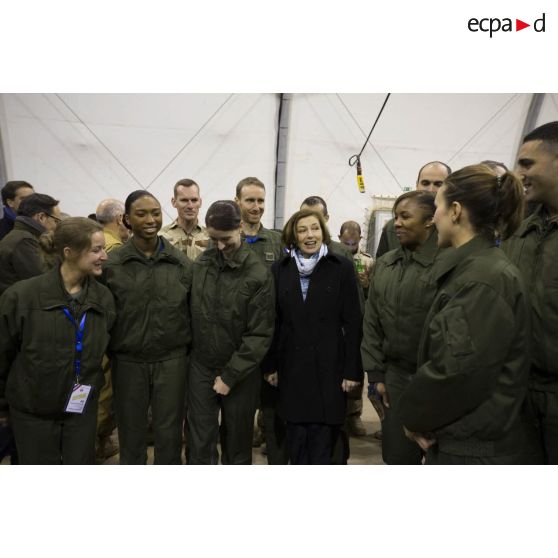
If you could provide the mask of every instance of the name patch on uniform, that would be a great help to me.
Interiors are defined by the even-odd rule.
[[[265,252],[265,260],[268,261],[275,261],[275,258],[273,253],[271,252]]]

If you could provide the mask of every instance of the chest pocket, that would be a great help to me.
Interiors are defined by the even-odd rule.
[[[471,354],[474,350],[468,322],[464,311],[461,306],[455,306],[444,311],[444,335],[446,343],[449,347],[452,355],[455,357],[461,357]]]

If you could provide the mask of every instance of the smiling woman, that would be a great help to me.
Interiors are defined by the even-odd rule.
[[[372,271],[364,321],[364,334],[361,348],[364,368],[368,375],[371,394],[375,397],[374,404],[382,420],[382,458],[386,464],[421,464],[422,454],[420,448],[405,437],[399,409],[399,400],[404,389],[409,384],[416,369],[416,357],[424,321],[435,294],[435,286],[427,279],[440,257],[437,242],[436,231],[432,223],[435,209],[433,192],[415,190],[401,195],[394,204],[395,230],[401,246],[379,258]]]
[[[331,240],[322,215],[310,209],[304,209],[291,216],[283,232],[283,243],[290,249],[290,253],[271,267],[275,278],[277,320],[272,348],[262,367],[267,381],[278,390],[278,413],[287,425],[287,440],[290,464],[332,464],[333,451],[340,437],[340,430],[345,418],[346,393],[360,384],[362,373],[359,346],[361,335],[361,315],[357,285],[353,265],[347,258],[331,253],[327,246]]]
[[[408,435],[426,452],[426,464],[511,464],[522,462],[524,443],[520,411],[527,387],[529,368],[529,343],[530,331],[529,298],[519,271],[496,245],[496,237],[505,240],[519,227],[523,210],[523,191],[518,177],[509,171],[501,175],[486,165],[470,165],[450,174],[437,194],[434,221],[438,229],[438,245],[452,247],[433,276],[438,290],[427,315],[418,354],[416,372],[401,397],[399,407],[401,421],[408,430]]]
[[[137,190],[126,198],[124,222],[133,232],[132,240],[111,252],[103,274],[103,279],[115,297],[117,319],[110,346],[113,359],[113,387],[120,447],[120,464],[145,464],[147,457],[147,412],[151,404],[153,417],[155,464],[180,464],[182,440],[181,432],[184,412],[187,349],[190,339],[189,299],[191,262],[165,239],[157,236],[162,224],[161,206],[155,197],[145,190]]]
[[[395,233],[402,247],[411,251],[415,251],[428,240],[434,229],[432,225],[432,221],[434,210],[434,195],[429,192],[417,190],[405,193],[398,198],[394,205],[394,225]]]
[[[60,259],[60,265],[46,274],[16,283],[0,297],[0,424],[9,415],[21,464],[93,464],[99,391],[103,383],[102,361],[115,317],[113,298],[108,290],[92,278],[101,275],[101,265],[106,259],[102,229],[99,224],[84,218],[68,218],[60,223],[53,236],[54,247]]]

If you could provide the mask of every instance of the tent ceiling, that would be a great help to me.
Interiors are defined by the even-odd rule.
[[[168,223],[175,215],[170,203],[173,185],[179,178],[192,177],[201,184],[204,208],[217,199],[233,198],[236,182],[246,176],[258,176],[272,192],[275,179],[276,150],[279,95],[270,94],[4,94],[0,96],[0,122],[7,178],[28,180],[40,190],[61,200],[61,208],[72,215],[93,213],[98,202],[105,197],[125,198],[132,190],[145,186],[162,201]],[[429,160],[443,160],[455,168],[484,159],[496,159],[511,166],[532,95],[511,94],[392,94],[361,159],[367,192],[361,195],[356,187],[355,170],[346,164],[351,155],[359,152],[384,100],[385,94],[298,94],[292,95],[287,155],[285,217],[295,211],[306,196],[314,194],[324,197],[330,206],[332,234],[336,235],[343,220],[354,219],[362,222],[372,194],[396,196],[407,186],[413,187],[419,167]],[[546,94],[537,123],[558,119],[558,94]],[[269,195],[264,225],[273,226],[273,195]]]

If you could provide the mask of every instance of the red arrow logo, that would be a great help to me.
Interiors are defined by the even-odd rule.
[[[531,26],[530,25],[530,24],[523,22],[522,20],[516,19],[516,31],[519,31],[524,29]]]

